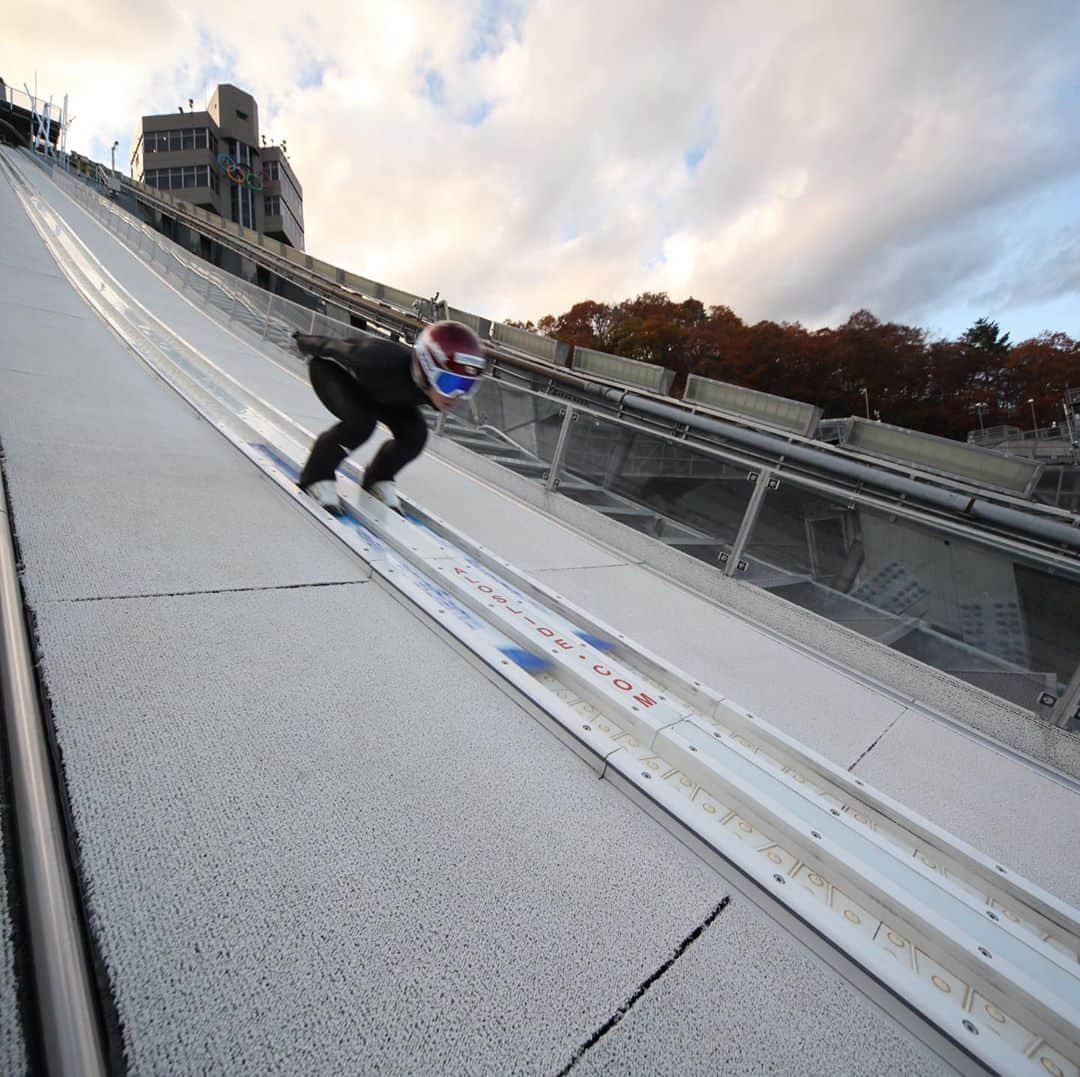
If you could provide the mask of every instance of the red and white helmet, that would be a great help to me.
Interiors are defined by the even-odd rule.
[[[453,321],[441,321],[425,327],[415,341],[414,348],[421,370],[429,386],[441,395],[450,398],[466,396],[475,390],[487,366],[482,344],[476,334],[466,325]]]

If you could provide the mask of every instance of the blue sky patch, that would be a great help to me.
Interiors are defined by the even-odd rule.
[[[563,223],[560,230],[560,241],[563,243],[569,243],[581,236],[582,230],[579,220],[573,219]]]
[[[446,92],[445,81],[441,73],[434,69],[429,69],[423,73],[423,95],[437,107],[441,107],[445,102],[445,96]]]
[[[302,89],[321,86],[329,65],[317,60],[313,60],[302,66],[298,77],[297,86]]]
[[[493,107],[493,102],[486,100],[477,103],[469,107],[464,114],[464,121],[467,125],[475,127],[482,125],[489,115]]]
[[[696,120],[696,138],[693,144],[684,152],[683,159],[687,172],[693,175],[713,144],[715,131],[715,122],[713,104],[705,104]]]
[[[706,154],[709,147],[708,143],[700,143],[693,146],[684,153],[684,161],[687,171],[692,174],[696,171],[699,164]]]
[[[466,58],[469,62],[474,62],[486,56],[495,56],[502,52],[510,40],[520,41],[526,5],[522,0],[482,0],[469,28]]]

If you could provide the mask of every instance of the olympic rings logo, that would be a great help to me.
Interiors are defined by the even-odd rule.
[[[264,181],[268,178],[263,174],[256,173],[251,167],[237,163],[227,153],[218,153],[217,158],[217,163],[229,180],[239,186],[246,186],[257,193],[262,192],[264,188]]]

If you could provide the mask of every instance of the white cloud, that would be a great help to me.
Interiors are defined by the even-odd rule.
[[[72,93],[73,145],[99,153],[148,111],[168,111],[215,79],[237,83],[258,97],[264,132],[287,143],[304,188],[308,248],[323,258],[412,290],[445,294],[461,306],[499,317],[557,313],[581,298],[617,300],[649,288],[729,305],[745,317],[826,322],[868,305],[884,318],[926,317],[973,294],[1008,297],[1004,219],[1017,216],[1039,191],[1080,171],[1080,146],[1074,136],[1080,11],[1074,4],[835,2],[828,5],[590,0],[568,8],[564,3],[318,2],[301,6],[268,0],[257,11],[203,0],[155,6],[101,0],[72,9],[15,13],[0,44],[0,72],[14,82],[38,72],[39,86]],[[1044,267],[1041,290],[1055,293],[1053,252],[1032,252],[1030,260]],[[1080,223],[1075,197],[1059,206],[1061,229]]]

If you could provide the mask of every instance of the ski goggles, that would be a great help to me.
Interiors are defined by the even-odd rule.
[[[486,364],[482,357],[458,354],[454,357],[456,362],[468,366],[475,367],[477,372],[475,377],[441,369],[434,362],[424,347],[417,347],[415,351],[424,374],[430,386],[439,394],[448,398],[466,397],[472,393],[479,384],[481,375]]]
[[[479,384],[479,378],[472,378],[446,371],[440,371],[432,381],[432,386],[441,396],[452,398],[469,396]]]

